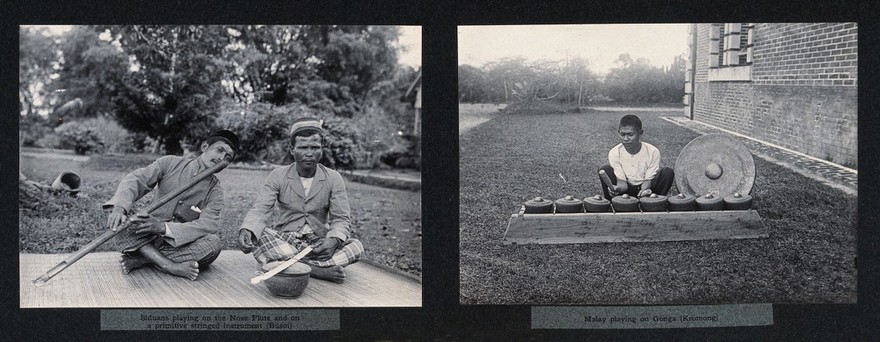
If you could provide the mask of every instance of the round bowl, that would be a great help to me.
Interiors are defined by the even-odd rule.
[[[310,266],[300,263],[295,264],[264,281],[270,293],[278,297],[289,298],[295,298],[301,296],[308,285],[309,281]],[[264,272],[268,272],[283,262],[272,262],[264,265],[260,268]]]

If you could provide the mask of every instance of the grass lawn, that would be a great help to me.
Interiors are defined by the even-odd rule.
[[[70,170],[78,173],[82,178],[82,195],[76,199],[60,196],[38,208],[19,208],[20,232],[20,251],[24,253],[67,253],[76,251],[103,232],[105,228],[107,214],[100,209],[100,205],[112,196],[118,183],[126,173],[151,161],[154,157],[130,156],[113,158],[95,157],[86,162],[22,156],[20,160],[22,173],[29,179],[48,185],[63,170]],[[420,192],[389,189],[357,183],[346,182],[352,209],[353,237],[360,239],[366,248],[366,258],[421,277],[421,199]],[[237,249],[237,232],[258,191],[269,171],[236,169],[227,169],[217,175],[225,189],[226,206],[221,215],[222,228],[219,234],[225,249]],[[98,251],[115,251],[115,244],[111,241],[99,247]],[[147,197],[138,203],[146,203]]]
[[[619,141],[616,133],[619,117],[630,113],[640,115],[645,126],[643,140],[658,147],[662,155],[661,165],[673,167],[682,148],[698,134],[658,118],[663,115],[681,115],[678,110],[667,112],[593,112],[565,114],[503,114],[460,135],[460,299],[463,304],[660,304],[685,303],[696,304],[739,303],[853,303],[856,299],[856,218],[857,198],[816,182],[775,164],[755,158],[757,174],[753,191],[754,205],[769,230],[770,238],[761,239],[664,242],[537,245],[501,245],[509,217],[525,201],[536,196],[556,199],[569,194],[581,198],[601,193],[596,169],[607,162],[607,151]],[[672,194],[679,193],[673,185]]]

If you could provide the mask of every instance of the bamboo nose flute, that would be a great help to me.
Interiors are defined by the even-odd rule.
[[[142,212],[128,215],[123,226],[115,231],[108,230],[79,250],[55,266],[39,277],[33,280],[33,284],[42,285],[90,252],[109,240],[124,229],[129,229],[129,226],[133,223],[136,216],[151,213],[208,177],[228,166],[230,161],[224,159],[219,163],[198,174],[192,179],[180,187],[162,197],[155,201]]]

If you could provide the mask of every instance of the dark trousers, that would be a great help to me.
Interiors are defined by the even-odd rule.
[[[667,195],[674,181],[674,170],[668,167],[661,167],[653,180],[651,188],[652,192],[661,195]],[[617,181],[613,168],[607,164],[599,168],[599,170],[604,170],[611,180],[615,185]],[[640,186],[632,186],[630,183],[626,193],[632,196],[637,196],[641,189]],[[606,199],[610,200],[612,197],[608,191],[608,186],[603,183],[600,176],[599,178],[600,186]]]
[[[135,256],[140,254],[138,249],[148,243],[152,244],[168,259],[175,262],[197,261],[200,269],[204,270],[218,257],[221,251],[221,242],[219,237],[215,234],[209,234],[189,243],[175,247],[168,244],[161,236],[150,234],[135,234],[133,229],[125,229],[116,235],[116,243],[123,253]]]

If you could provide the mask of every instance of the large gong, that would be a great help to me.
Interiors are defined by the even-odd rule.
[[[683,148],[675,164],[675,181],[679,192],[695,197],[710,194],[722,198],[734,193],[749,194],[754,184],[755,172],[755,165],[752,155],[746,146],[731,136],[722,134],[709,134],[694,139]]]

